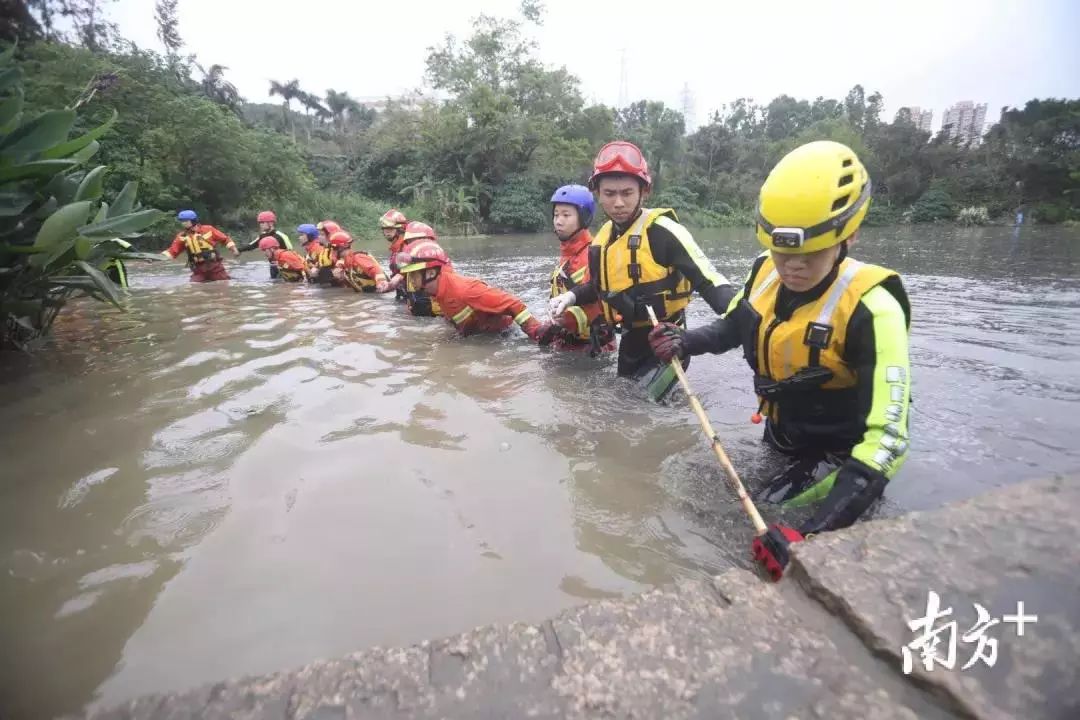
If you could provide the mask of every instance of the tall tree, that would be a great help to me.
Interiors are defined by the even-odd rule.
[[[335,127],[339,133],[344,133],[347,121],[353,120],[362,110],[363,106],[346,92],[339,92],[329,88],[326,92],[325,105],[334,121]]]
[[[240,107],[243,103],[243,99],[235,86],[224,78],[224,72],[228,67],[218,64],[210,65],[209,70],[203,69],[201,65],[197,65],[204,75],[201,85],[202,92],[209,99],[230,109],[235,113],[239,114]]]
[[[155,11],[155,18],[157,25],[157,36],[170,54],[177,54],[184,44],[179,33],[177,11],[178,0],[157,0]]]
[[[118,36],[117,25],[107,19],[104,5],[115,0],[60,0],[60,14],[71,22],[80,43],[91,51],[100,52],[113,46]],[[48,4],[50,0],[43,0],[43,4]]]
[[[44,34],[44,29],[41,24],[31,11],[30,5],[33,0],[0,0],[0,42],[7,43],[18,41],[31,41],[41,38]]]
[[[852,127],[859,129],[864,128],[864,121],[866,110],[865,90],[861,84],[857,84],[847,94],[844,101],[845,114]]]
[[[291,111],[291,102],[299,97],[300,91],[298,79],[294,79],[285,83],[281,83],[271,80],[269,92],[271,97],[276,95],[282,97],[282,111],[283,119],[287,125],[294,140],[295,140],[295,124],[292,118]]]

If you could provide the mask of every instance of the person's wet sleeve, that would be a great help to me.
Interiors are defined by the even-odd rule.
[[[170,245],[163,253],[171,258],[176,258],[185,249],[186,245],[184,239],[181,234],[177,234]]]
[[[753,281],[765,261],[767,253],[758,256],[751,268],[743,285],[737,292],[733,294],[723,312],[725,316],[707,325],[687,331],[684,341],[684,347],[686,355],[697,355],[709,353],[719,354],[739,346],[752,329],[754,317],[748,304],[744,299],[749,296]]]
[[[852,450],[852,458],[890,478],[896,473],[905,460],[908,446],[908,416],[910,393],[908,330],[905,312],[893,294],[881,285],[869,291],[862,299],[849,324],[847,359],[856,371],[859,407],[863,409],[865,430],[862,439]]]
[[[812,517],[799,528],[804,535],[849,527],[883,494],[886,485],[904,463],[908,448],[908,414],[910,398],[910,383],[907,320],[901,305],[885,287],[877,286],[864,296],[849,322],[844,359],[856,370],[858,403],[863,414],[864,430],[861,441],[853,448],[851,455],[836,472],[831,483],[823,483],[824,498]]]
[[[741,290],[732,298],[725,316],[716,319],[707,325],[686,331],[684,338],[684,354],[690,356],[710,353],[717,354],[726,352],[741,345],[744,334],[743,328],[745,324],[751,321],[750,315],[745,305],[740,303],[743,297],[743,291]]]
[[[679,270],[689,281],[694,290],[705,300],[717,315],[723,315],[737,292],[727,278],[716,269],[700,248],[687,229],[669,217],[660,216],[649,229],[649,241],[654,256],[659,263]]]
[[[465,293],[465,302],[476,311],[511,316],[518,325],[522,324],[533,317],[524,302],[515,296],[500,289],[491,287],[478,280],[474,280],[469,283]]]

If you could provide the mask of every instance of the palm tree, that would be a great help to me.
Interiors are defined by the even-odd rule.
[[[211,100],[227,107],[235,113],[239,114],[239,106],[244,102],[236,87],[230,82],[224,79],[224,72],[228,67],[218,64],[212,65],[208,71],[196,63],[197,67],[203,72],[204,76],[201,86],[203,94]]]
[[[296,98],[305,107],[305,113],[309,115],[313,112],[318,116],[324,114],[330,115],[328,110],[322,105],[321,98],[313,94],[300,90],[297,94]]]
[[[317,96],[303,90],[299,90],[297,94],[296,98],[304,108],[308,119],[305,128],[309,142],[311,138],[311,131],[314,124],[311,119],[311,115],[314,111],[316,118],[328,117],[330,113],[321,103],[321,99]]]
[[[330,112],[339,133],[343,133],[346,113],[350,110],[350,104],[356,102],[345,92],[339,92],[332,89],[327,89],[325,99],[326,105]]]
[[[295,127],[291,115],[291,101],[299,98],[302,91],[300,91],[298,79],[294,79],[283,84],[272,80],[270,86],[269,96],[279,95],[283,100],[283,117],[290,128],[292,136],[295,142]]]

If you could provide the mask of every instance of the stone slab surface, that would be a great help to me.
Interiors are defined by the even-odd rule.
[[[953,614],[934,623],[937,628],[956,621],[956,652],[953,670],[937,665],[927,673],[915,650],[911,678],[938,696],[956,712],[975,717],[1005,720],[1015,718],[1080,719],[1080,481],[1075,478],[1057,478],[1022,484],[935,511],[914,513],[896,519],[857,525],[847,531],[814,538],[797,549],[791,575],[818,601],[845,622],[873,652],[902,673],[903,648],[917,637],[906,623],[926,615],[928,590],[939,594],[942,611],[951,608]],[[979,662],[962,671],[977,649],[978,640],[965,643],[963,637],[979,619],[973,604],[979,602],[993,619],[1016,614],[1018,601],[1024,602],[1024,613],[1039,617],[1018,636],[1018,624],[1001,622],[988,628],[984,636],[997,642],[995,666]],[[947,629],[940,637],[939,654],[946,657],[951,634]]]
[[[833,719],[1080,718],[1080,554],[1077,547],[1080,489],[1075,481],[1059,479],[1017,486],[946,509],[861,525],[800,544],[786,581],[774,585],[740,569],[709,580],[686,581],[623,600],[606,600],[569,610],[540,625],[492,626],[407,648],[378,648],[268,676],[228,681],[180,693],[144,697],[88,716],[97,720],[257,718],[303,720],[433,718],[828,718]],[[996,666],[959,670],[973,646],[959,645],[955,671],[917,669],[911,676],[901,673],[901,648],[914,638],[905,621],[924,614],[928,589],[937,591],[963,633],[975,622],[971,602],[981,602],[995,618],[1015,611],[1019,599],[1040,619],[1017,638],[1013,625],[998,624],[988,631],[999,642]]]

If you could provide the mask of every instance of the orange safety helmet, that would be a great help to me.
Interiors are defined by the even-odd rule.
[[[411,221],[405,227],[404,238],[407,243],[420,239],[427,238],[437,242],[438,240],[437,234],[431,226],[425,223],[417,221]]]
[[[329,243],[331,247],[340,249],[349,248],[353,241],[352,237],[346,232],[342,230],[339,230],[332,233],[329,238]]]
[[[419,243],[412,251],[399,253],[394,260],[399,267],[399,271],[402,275],[430,268],[450,266],[450,259],[446,252],[435,241]]]
[[[276,215],[273,211],[263,211],[258,213],[257,222],[261,223],[265,222],[272,223],[276,223],[277,220]]]
[[[595,190],[600,177],[610,174],[624,174],[633,176],[643,183],[645,189],[651,188],[652,182],[647,163],[640,149],[635,145],[627,141],[613,141],[603,146],[594,160],[593,172],[589,180],[589,188]]]
[[[271,236],[267,236],[260,239],[257,246],[258,250],[262,251],[274,249],[281,249],[277,238]]]
[[[334,233],[342,230],[341,226],[336,222],[332,220],[323,220],[317,224],[317,229],[328,237],[332,236]]]
[[[391,209],[382,215],[379,221],[380,228],[386,228],[405,229],[408,223],[405,215],[396,209]]]

